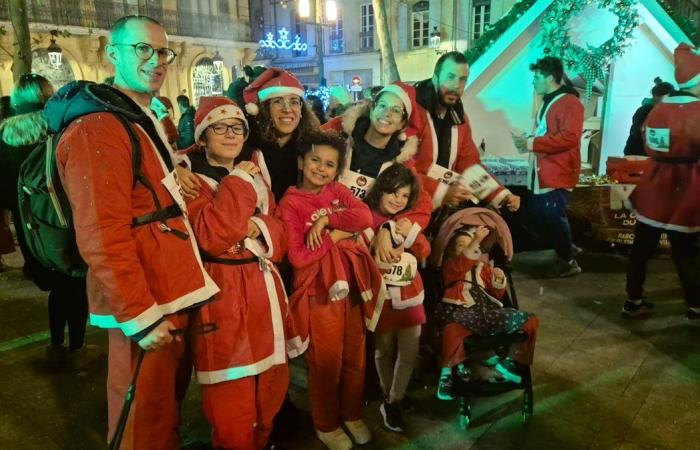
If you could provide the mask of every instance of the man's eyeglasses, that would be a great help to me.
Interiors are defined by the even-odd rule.
[[[128,46],[133,47],[136,55],[142,60],[148,60],[157,52],[159,58],[164,56],[167,64],[171,64],[174,60],[177,55],[175,51],[169,48],[161,48],[156,50],[154,47],[147,43],[139,42],[140,43],[132,44],[113,43],[110,45],[117,45]]]
[[[302,103],[301,99],[297,98],[293,98],[289,100],[287,100],[282,97],[277,97],[270,100],[271,106],[278,109],[282,109],[286,108],[294,110],[300,110],[302,107]]]
[[[228,130],[230,130],[236,135],[245,135],[249,132],[246,126],[242,124],[235,124],[231,125],[223,124],[215,124],[210,126],[214,133],[218,135],[224,135],[228,133]]]
[[[404,111],[401,107],[394,105],[395,106],[390,106],[385,103],[379,103],[374,107],[378,111],[385,111],[385,110],[394,115],[397,116],[403,117],[404,113]]]

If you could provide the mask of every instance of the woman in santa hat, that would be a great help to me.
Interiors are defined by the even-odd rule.
[[[322,126],[321,130],[332,130],[342,133],[346,140],[346,165],[339,181],[350,189],[356,197],[363,199],[373,186],[378,175],[394,163],[405,164],[410,162],[418,148],[418,141],[414,133],[405,129],[412,110],[412,104],[406,90],[407,84],[396,82],[383,88],[377,95],[372,103],[361,103],[351,107],[341,116],[335,118]],[[412,234],[417,234],[428,225],[432,208],[430,196],[421,189],[419,197],[414,206],[398,215],[395,220],[406,219],[411,222]],[[394,249],[388,230],[381,228],[372,244],[378,260],[384,263],[398,262],[402,253]]]
[[[203,410],[213,429],[213,447],[225,449],[261,449],[266,446],[272,426],[272,422],[284,399],[289,380],[285,338],[287,314],[287,300],[281,279],[274,264],[282,259],[286,251],[286,236],[280,221],[272,217],[275,201],[256,164],[240,152],[248,135],[248,123],[241,109],[226,97],[203,97],[195,116],[195,145],[199,148],[189,152],[192,170],[202,181],[199,196],[188,201],[188,214],[195,233],[206,269],[221,290],[211,301],[196,312],[194,329],[215,326],[213,332],[193,334],[193,354],[197,379],[202,386]]]
[[[654,305],[643,298],[643,287],[646,275],[647,262],[656,249],[662,232],[666,232],[670,241],[673,257],[688,306],[687,318],[700,320],[700,270],[698,241],[700,234],[700,112],[700,50],[681,43],[674,52],[675,76],[679,88],[660,101],[650,113],[642,128],[645,151],[650,158],[638,185],[630,197],[637,213],[637,225],[627,273],[627,300],[622,309],[622,314],[630,318],[654,313]]]
[[[315,114],[304,102],[304,89],[299,80],[292,74],[282,69],[272,67],[268,69],[256,78],[243,92],[246,111],[253,117],[250,146],[258,150],[258,159],[262,175],[272,190],[277,202],[288,188],[296,184],[298,175],[297,164],[298,147],[300,138],[318,130],[320,124]]]

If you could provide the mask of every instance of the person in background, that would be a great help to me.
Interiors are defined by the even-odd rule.
[[[307,105],[312,109],[319,121],[322,125],[326,123],[325,114],[323,103],[320,97],[315,95],[307,95],[306,98]]]
[[[626,290],[628,298],[622,309],[623,316],[632,317],[651,315],[654,311],[654,304],[645,300],[643,289],[647,268],[647,262],[656,249],[662,232],[666,232],[670,241],[672,254],[688,308],[687,315],[688,319],[700,319],[700,267],[698,242],[700,234],[700,154],[700,51],[685,44],[680,44],[674,52],[675,77],[679,88],[660,101],[651,111],[642,128],[646,153],[649,157],[645,170],[630,198],[637,215],[637,224],[627,272]]]
[[[632,124],[630,128],[630,132],[624,150],[624,155],[629,156],[635,155],[638,156],[646,156],[643,143],[644,141],[642,134],[642,126],[654,106],[674,90],[672,83],[662,81],[659,77],[654,79],[654,86],[651,90],[652,99],[649,102],[647,98],[643,103],[635,112],[632,119]]]
[[[178,137],[178,132],[174,122],[174,110],[171,102],[167,97],[161,96],[153,96],[150,107],[160,122],[164,129],[168,139],[168,141],[173,148],[176,148]]]
[[[85,334],[88,311],[88,303],[85,277],[72,277],[44,268],[34,257],[25,240],[18,203],[17,183],[21,164],[37,145],[44,143],[47,137],[48,127],[43,109],[46,102],[54,92],[53,87],[47,79],[37,74],[28,74],[20,77],[12,93],[11,100],[13,115],[0,124],[0,182],[3,207],[11,210],[16,229],[19,246],[25,261],[24,274],[31,279],[43,290],[48,290],[48,312],[50,336],[50,343],[46,348],[46,357],[50,364],[57,366],[65,364],[76,369],[84,366],[99,357],[103,352],[97,347],[85,344]],[[66,325],[68,329],[68,345],[66,346],[65,331]]]
[[[191,146],[195,143],[194,138],[194,121],[195,109],[190,104],[189,98],[185,95],[179,95],[176,99],[180,114],[180,118],[178,123],[177,130],[178,137],[177,142],[177,149],[185,149]]]
[[[346,89],[341,86],[331,86],[329,93],[329,105],[327,111],[327,116],[329,120],[334,118],[343,114],[348,107],[352,102],[352,98]]]
[[[9,225],[10,215],[10,209],[0,209],[0,271],[5,270],[7,267],[4,262],[2,256],[8,254],[13,253],[15,250],[14,239]],[[0,99],[0,125],[4,119],[10,116],[10,96],[2,96]]]
[[[531,240],[517,235],[518,229],[536,230],[536,240],[546,241],[549,248],[554,248],[558,258],[552,275],[559,277],[575,276],[581,273],[581,268],[575,258],[575,248],[566,209],[572,191],[578,182],[581,168],[580,143],[583,131],[584,109],[577,91],[566,83],[562,61],[558,58],[547,56],[530,65],[535,93],[543,96],[535,120],[534,137],[513,136],[514,143],[519,152],[529,154],[528,187],[529,195],[515,218],[518,225],[513,224],[515,243]]]

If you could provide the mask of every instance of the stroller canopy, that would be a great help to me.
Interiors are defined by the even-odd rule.
[[[507,224],[499,214],[489,209],[476,207],[461,210],[449,216],[442,225],[433,243],[429,261],[433,266],[440,267],[442,263],[443,256],[450,239],[457,230],[465,226],[486,226],[491,229],[491,233],[485,240],[483,244],[486,249],[490,249],[493,244],[497,245],[501,247],[507,260],[511,260],[513,253],[513,247],[511,235]]]

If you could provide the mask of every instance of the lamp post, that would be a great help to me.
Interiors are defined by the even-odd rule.
[[[317,56],[317,64],[319,72],[319,87],[326,86],[323,56],[324,54],[324,40],[323,31],[324,19],[321,7],[321,0],[315,0],[315,14],[316,18],[314,24],[316,28]],[[326,18],[328,22],[333,22],[337,20],[337,6],[334,0],[326,0]],[[299,0],[298,13],[301,18],[310,18],[310,0]]]
[[[58,34],[57,30],[51,30],[51,42],[47,49],[48,56],[49,60],[51,66],[58,69],[62,66],[62,49],[58,46],[56,42],[56,38]]]

